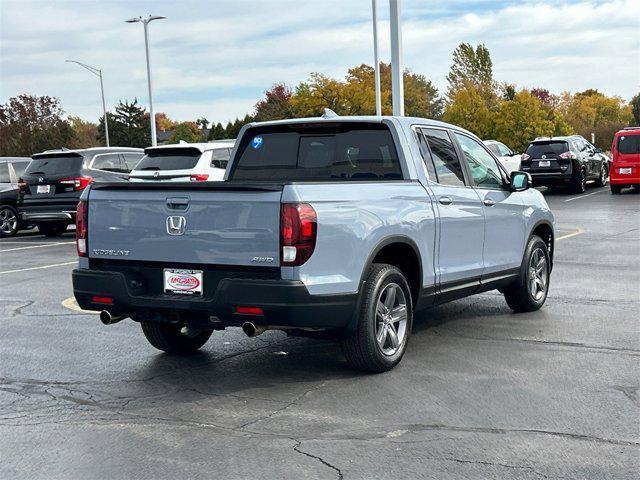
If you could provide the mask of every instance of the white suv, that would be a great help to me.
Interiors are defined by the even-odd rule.
[[[520,155],[509,148],[504,144],[495,140],[484,140],[484,143],[498,159],[508,172],[517,171],[520,169]]]
[[[131,182],[150,181],[222,181],[235,140],[224,140],[207,143],[191,143],[181,142],[177,144],[145,148],[145,155],[131,172],[129,178]]]

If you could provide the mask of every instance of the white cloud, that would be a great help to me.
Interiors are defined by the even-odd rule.
[[[180,121],[201,116],[221,122],[246,114],[269,85],[282,80],[294,86],[315,70],[341,78],[350,66],[372,62],[370,0],[338,1],[203,1],[160,3],[19,1],[0,0],[0,101],[23,92],[58,96],[68,113],[94,119],[100,115],[98,80],[76,66],[63,63],[68,57],[101,67],[104,72],[107,101],[112,107],[118,100],[136,97],[145,105],[147,101],[146,78],[142,26],[123,23],[126,18],[148,13],[165,15],[170,18],[150,24],[155,107]],[[629,98],[640,89],[640,27],[635,0],[594,1],[557,3],[550,0],[529,3],[404,0],[403,29],[405,66],[431,79],[444,92],[453,49],[461,42],[486,43],[493,57],[495,79],[529,87],[540,86],[553,91],[595,89]],[[380,35],[383,59],[389,59],[386,2],[380,1]]]

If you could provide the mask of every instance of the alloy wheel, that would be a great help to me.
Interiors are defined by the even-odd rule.
[[[405,293],[399,285],[395,283],[390,283],[384,287],[380,293],[376,305],[376,327],[375,331],[376,335],[376,340],[381,351],[385,355],[390,356],[401,350],[406,340],[406,336],[407,320],[408,316]]]
[[[17,230],[18,222],[17,216],[11,209],[7,208],[0,209],[0,230],[3,234],[7,235],[11,235]]]
[[[529,264],[529,291],[535,301],[540,301],[546,294],[548,278],[548,269],[546,257],[542,249],[536,248],[532,253]]]

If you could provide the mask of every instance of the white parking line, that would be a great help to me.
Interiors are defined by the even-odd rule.
[[[36,245],[21,247],[12,248],[8,249],[4,249],[0,250],[0,253],[7,252],[22,250],[26,249],[43,248],[54,246],[73,244],[75,243],[75,241],[71,241],[69,242],[59,242],[49,243],[41,245]]]
[[[603,188],[603,189],[593,192],[575,197],[574,197],[564,200],[564,202],[569,202],[583,198],[600,193],[602,193],[606,191],[608,191],[608,189]]]
[[[581,228],[577,228],[575,231],[562,235],[556,238],[556,242],[557,241],[565,239],[581,234],[585,232],[585,230]]]
[[[4,271],[0,271],[0,275],[5,274],[16,273],[20,272],[37,270],[42,269],[46,269],[60,266],[64,266],[68,265],[77,264],[77,260],[75,261],[67,262],[63,263],[47,265],[34,267],[31,267],[20,269]]]

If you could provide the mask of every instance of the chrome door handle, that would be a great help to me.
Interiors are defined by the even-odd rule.
[[[449,205],[453,203],[451,198],[449,197],[444,196],[439,198],[439,203],[443,204],[444,205]]]
[[[489,199],[485,199],[483,202],[485,206],[494,206],[495,204],[495,202],[493,200]]]

